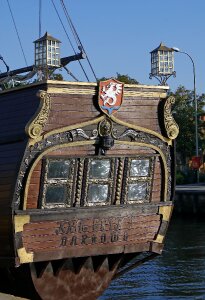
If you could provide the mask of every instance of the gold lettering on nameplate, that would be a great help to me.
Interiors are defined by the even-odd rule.
[[[151,216],[151,215],[144,216],[140,215],[127,215],[125,216],[116,216],[100,218],[100,217],[83,218],[79,219],[74,217],[69,220],[55,220],[36,222],[31,222],[24,225],[22,237],[22,242],[27,252],[37,252],[54,251],[72,249],[81,251],[82,248],[88,247],[104,247],[126,245],[147,240],[152,240],[155,236],[160,224],[160,216],[156,215]]]
[[[87,245],[101,244],[123,242],[127,242],[129,239],[129,231],[132,227],[132,217],[126,217],[122,218],[118,217],[114,217],[110,218],[97,219],[99,218],[91,219],[82,219],[80,220],[76,219],[68,221],[61,221],[57,222],[58,226],[55,230],[55,235],[60,236],[59,247]]]

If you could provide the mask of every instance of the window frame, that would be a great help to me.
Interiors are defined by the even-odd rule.
[[[125,204],[129,204],[140,203],[150,202],[151,198],[151,192],[153,183],[154,175],[153,173],[154,169],[156,155],[150,156],[138,156],[140,155],[133,157],[126,157],[125,159],[125,163],[124,167],[125,169],[123,181],[124,185],[123,203]],[[131,172],[131,164],[133,160],[149,160],[149,167],[148,176],[132,176],[129,174],[127,174]],[[146,197],[143,199],[137,199],[139,200],[134,199],[130,199],[128,198],[129,194],[129,185],[132,184],[136,184],[138,183],[147,183],[147,190]]]
[[[82,192],[82,194],[86,195],[82,198],[82,206],[98,206],[109,205],[113,204],[114,198],[114,191],[113,187],[115,183],[116,167],[116,157],[101,156],[97,156],[95,157],[90,157],[86,159],[85,160],[85,175],[84,188]],[[110,162],[110,177],[108,178],[90,178],[89,174],[91,169],[91,164],[88,162],[91,162],[95,160],[109,160]],[[95,202],[93,203],[89,201],[88,197],[89,189],[89,185],[93,185],[91,184],[96,185],[104,184],[108,185],[108,197],[107,201]]]
[[[77,167],[76,164],[76,160],[75,158],[63,157],[47,157],[43,159],[43,163],[42,168],[43,169],[42,176],[42,180],[40,198],[39,204],[40,208],[45,209],[54,208],[58,207],[59,208],[71,207],[73,206],[73,202],[75,190],[75,183],[76,171]],[[60,161],[65,161],[67,160],[71,161],[70,166],[70,170],[67,178],[61,178],[57,177],[55,178],[50,178],[48,177],[49,169],[49,161],[55,162]],[[64,202],[60,203],[56,202],[50,203],[46,202],[46,194],[48,186],[66,186],[67,188],[67,197],[66,197]]]
[[[43,158],[42,163],[41,179],[38,208],[43,209],[61,208],[84,207],[89,207],[110,205],[121,204],[119,205],[133,204],[146,203],[151,201],[151,194],[154,177],[154,170],[156,158],[159,154],[136,154],[138,155],[122,156],[91,156],[77,157],[61,156],[57,157],[49,156]],[[48,178],[49,161],[64,161],[67,160],[71,161],[71,169],[68,178]],[[63,203],[46,203],[46,192],[49,186],[54,186],[56,185],[65,185],[70,192]],[[110,173],[108,178],[91,178],[90,176],[91,162],[94,160],[110,160]],[[108,198],[104,201],[92,202],[88,199],[89,187],[92,183],[93,185],[108,184]],[[149,170],[147,176],[130,176],[131,171],[130,167],[133,160],[149,160]],[[129,184],[134,184],[137,183],[147,183],[147,191],[145,199],[128,199],[129,190]],[[117,190],[121,192],[119,197],[120,202],[117,201]],[[120,161],[122,162],[123,168],[120,175]]]

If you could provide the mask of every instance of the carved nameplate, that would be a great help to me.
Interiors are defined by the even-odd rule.
[[[112,253],[113,246],[120,246],[139,243],[145,243],[153,240],[158,231],[160,223],[160,219],[159,215],[154,215],[138,216],[133,215],[131,216],[119,216],[99,218],[75,218],[68,220],[59,220],[51,221],[33,222],[25,224],[23,228],[22,237],[22,242],[26,252],[30,252],[37,253],[62,251],[67,253],[66,256],[78,256],[85,248],[88,254],[94,251],[99,254],[103,254],[103,252],[99,253],[103,248],[110,249],[110,253]],[[93,250],[90,252],[89,249]]]

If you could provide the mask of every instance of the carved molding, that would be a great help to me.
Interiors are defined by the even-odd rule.
[[[159,213],[162,217],[162,222],[158,233],[155,240],[153,241],[159,243],[163,243],[165,236],[166,232],[171,216],[173,210],[173,206],[171,205],[167,206],[161,206],[160,205],[158,215]]]
[[[87,89],[81,88],[82,89],[76,88],[63,88],[55,87],[57,88],[52,87],[50,88],[49,89],[49,93],[60,94],[69,94],[73,95],[75,94],[80,95],[78,94],[85,95],[93,95],[93,96],[97,94],[97,90],[93,88],[85,88]],[[125,90],[124,95],[126,97],[131,97],[150,98],[154,98],[152,97],[159,98],[166,98],[167,94],[166,91],[130,91]],[[153,88],[157,88],[154,86],[150,87]],[[146,86],[145,88],[148,88],[149,86],[148,87]]]
[[[169,200],[170,188],[171,186],[168,181],[170,180],[169,151],[170,145],[169,147],[168,139],[150,130],[146,130],[146,128],[141,128],[129,124],[129,127],[124,125],[124,123],[118,122],[109,119],[101,117],[91,122],[82,123],[77,129],[77,125],[70,127],[65,127],[64,131],[60,128],[58,132],[53,130],[53,134],[46,134],[42,137],[33,139],[34,143],[29,145],[22,160],[21,171],[19,175],[18,182],[15,193],[16,194],[15,201],[16,208],[20,203],[20,196],[23,188],[24,190],[24,209],[26,209],[26,204],[29,184],[32,172],[39,161],[46,155],[54,150],[70,146],[91,145],[99,147],[102,138],[110,138],[117,144],[133,145],[143,147],[147,147],[156,151],[161,155],[163,167],[165,174],[165,178],[163,198],[164,201]],[[22,183],[29,168],[30,169],[27,178],[26,182]],[[79,205],[80,199],[77,194],[77,200],[76,205]],[[117,193],[115,201],[119,203],[119,197]],[[120,183],[116,188],[117,192],[120,190]],[[114,123],[119,123],[117,128]],[[89,125],[93,125],[97,125],[92,127]],[[37,117],[34,121],[37,121]],[[82,174],[78,174],[79,177]]]
[[[29,136],[30,138],[35,140],[41,136],[43,129],[43,127],[46,123],[47,122],[50,110],[50,95],[45,91],[40,91],[38,95],[38,96],[40,99],[40,104],[38,110],[34,116],[34,118],[27,124],[26,128],[26,132]]]
[[[171,108],[172,104],[176,103],[175,102],[175,98],[172,96],[170,96],[166,101],[164,107],[164,123],[167,134],[168,137],[173,140],[174,139],[178,136],[179,132],[179,128],[172,115]]]
[[[172,140],[168,138],[163,136],[159,133],[150,129],[136,125],[125,122],[119,119],[112,115],[111,114],[110,118],[113,122],[133,130],[143,132],[154,136],[158,138],[169,145],[172,145]]]
[[[123,174],[124,158],[120,157],[122,158],[119,158],[118,177],[117,175],[116,189],[115,204],[118,205],[120,205],[121,191],[122,184]]]

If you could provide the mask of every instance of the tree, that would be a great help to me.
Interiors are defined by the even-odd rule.
[[[49,77],[49,79],[53,80],[62,81],[65,79],[63,77],[62,74],[58,73],[52,73]]]
[[[195,155],[195,110],[194,95],[194,91],[188,90],[183,86],[179,86],[175,92],[171,93],[175,98],[175,104],[173,108],[173,114],[176,121],[179,126],[180,131],[178,136],[176,145],[177,159],[178,163],[183,164],[181,165],[186,165],[188,159]],[[205,104],[205,94],[197,95],[198,107],[198,116],[203,113],[203,108]],[[203,124],[202,126],[198,126],[198,130],[199,148],[205,149],[204,141],[205,135],[203,131]]]
[[[132,78],[128,75],[124,75],[119,73],[115,73],[118,75],[116,77],[112,77],[121,82],[123,82],[127,84],[139,84],[139,83],[136,79]],[[111,78],[101,77],[103,78],[98,79],[98,83],[100,81],[105,81]]]

